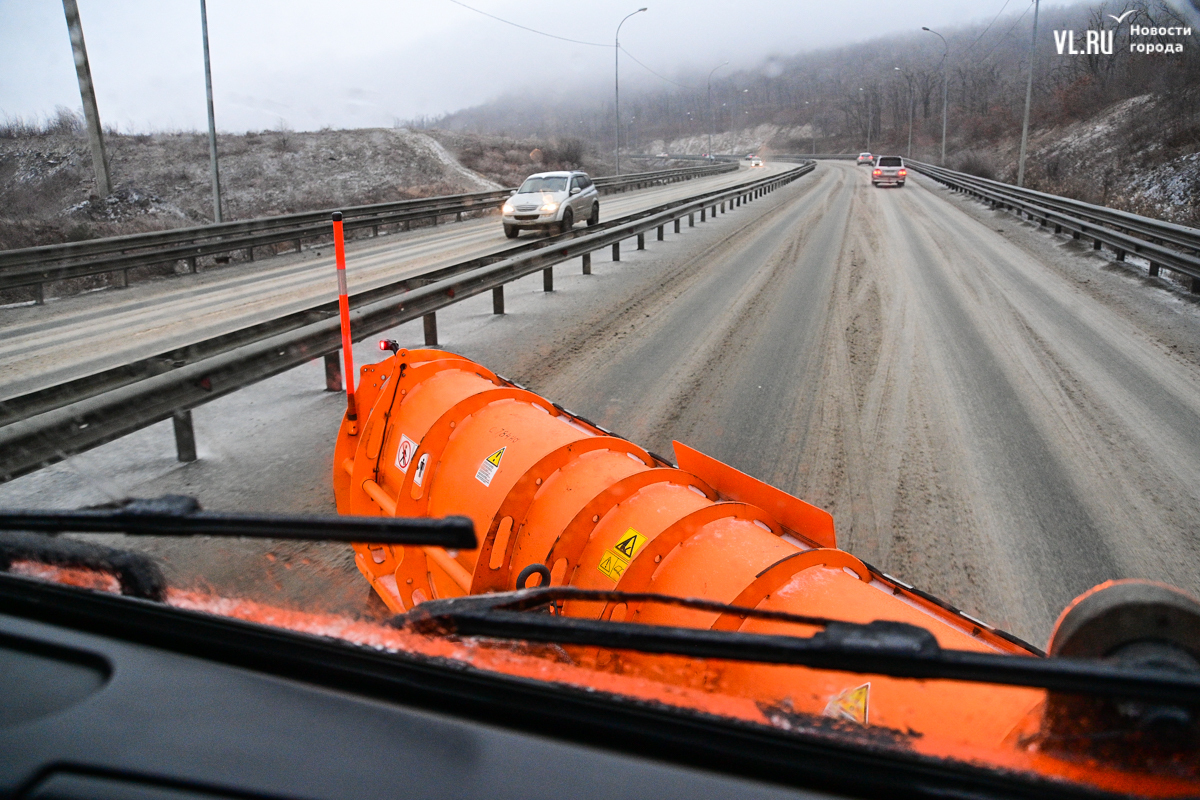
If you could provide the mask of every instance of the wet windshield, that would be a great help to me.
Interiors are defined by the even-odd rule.
[[[547,192],[560,192],[565,191],[567,183],[567,178],[562,176],[552,176],[548,177],[532,177],[528,179],[523,183],[518,191],[521,194]]]
[[[204,514],[272,515],[275,536],[200,529],[40,528],[28,520],[0,533],[0,580],[59,584],[376,648],[395,658],[473,666],[490,677],[586,690],[660,714],[694,714],[770,737],[806,737],[859,755],[930,759],[999,776],[1155,796],[1200,795],[1195,679],[1200,675],[1200,320],[1200,51],[1191,6],[1156,0],[1116,8],[1092,1],[1052,7],[981,0],[943,9],[868,2],[869,11],[835,9],[819,31],[797,4],[754,0],[742,25],[702,3],[688,12],[564,4],[519,10],[432,3],[415,19],[393,4],[356,0],[334,21],[305,6],[214,7],[141,17],[135,8],[81,0],[56,8],[0,4],[0,71],[23,78],[0,85],[0,509],[116,511],[135,499],[193,497]],[[322,537],[334,519],[466,519],[472,541]],[[573,590],[529,608],[441,606],[536,587]],[[511,68],[511,54],[548,48],[567,61]],[[1056,672],[1059,656],[1087,661],[1081,684]],[[628,628],[683,630],[668,640],[639,640]],[[1124,674],[1158,669],[1175,675],[1163,685]]]

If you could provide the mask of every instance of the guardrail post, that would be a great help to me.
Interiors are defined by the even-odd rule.
[[[372,237],[374,238],[378,237],[379,233],[379,225],[372,225]]]
[[[492,292],[493,302],[493,314],[503,315],[505,313],[504,302],[504,287],[503,285],[493,288]]]
[[[1152,261],[1149,264],[1149,274],[1152,278],[1159,275],[1159,265]]]
[[[701,223],[706,221],[706,209],[701,207],[700,212],[700,219]]]
[[[462,212],[460,211],[456,213],[456,222],[461,222],[462,220]]]
[[[726,204],[723,200],[720,204],[720,213],[722,214],[726,213]],[[715,214],[715,208],[714,210],[714,216]]]
[[[197,457],[191,410],[174,411],[172,416],[178,461],[186,463],[195,461]]]
[[[1093,250],[1100,250],[1102,246],[1101,242],[1098,238],[1094,238],[1093,243]]]
[[[637,238],[637,250],[645,250],[645,236],[644,232],[642,233],[638,233]]]
[[[681,231],[681,219],[677,217],[674,221],[674,233],[679,234]]]
[[[1126,256],[1125,250],[1121,249],[1116,249],[1116,261],[1125,261],[1125,254]]]
[[[695,217],[694,213],[689,213],[688,218],[688,227],[695,227]]]
[[[187,259],[188,266],[190,274],[195,274],[197,271],[197,258],[193,256]]]
[[[248,262],[253,262],[254,260],[253,247],[246,247],[245,250],[245,257]]]
[[[423,315],[423,322],[425,345],[432,347],[438,345],[437,336],[436,312],[431,312]]]
[[[1055,233],[1059,235],[1062,231],[1062,227],[1060,223],[1055,223]]]
[[[582,275],[591,275],[591,252],[582,255],[581,261],[582,263]]]
[[[664,241],[665,235],[665,225],[659,225],[657,228],[657,241]]]
[[[341,373],[341,366],[339,352],[335,351],[324,356],[326,387],[326,391],[341,392],[343,388]]]
[[[553,267],[548,267],[543,270],[543,288],[544,292],[553,292]]]
[[[620,244],[621,243],[617,242],[612,245],[612,262],[620,261]]]
[[[1191,289],[1192,293],[1200,293],[1200,278],[1193,277]]]

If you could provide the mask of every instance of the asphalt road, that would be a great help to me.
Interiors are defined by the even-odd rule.
[[[438,315],[443,344],[662,454],[676,438],[833,512],[841,546],[890,573],[1040,645],[1069,599],[1098,582],[1123,577],[1152,577],[1200,593],[1200,307],[1185,294],[1090,251],[913,178],[903,189],[873,189],[863,168],[825,161],[809,176],[742,208],[613,262],[595,259],[592,277],[559,267],[553,294],[541,292],[539,275],[522,280],[506,293],[507,315],[492,316],[489,298],[474,298]],[[174,462],[169,426],[153,428],[0,487],[4,505],[74,505],[119,496],[186,490],[214,509],[329,511],[333,506],[329,478],[332,445],[342,407],[339,396],[321,393],[320,364],[309,365],[196,410],[201,460],[185,466]],[[329,593],[330,577],[348,565],[336,551],[283,552],[290,573],[247,552],[241,574],[261,574],[295,599]],[[407,346],[420,344],[420,323],[408,323],[392,334]],[[357,575],[346,574],[347,597],[358,597]],[[364,344],[358,359],[377,359]],[[235,563],[223,569],[236,582]]]

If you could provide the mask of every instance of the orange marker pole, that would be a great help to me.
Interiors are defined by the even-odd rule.
[[[339,298],[339,305],[347,400],[347,418],[356,421],[355,388],[347,284],[345,269],[345,253],[342,216],[341,212],[334,212],[332,216]]]

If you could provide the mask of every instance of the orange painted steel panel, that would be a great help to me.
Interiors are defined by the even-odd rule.
[[[469,516],[481,534],[479,551],[445,552],[434,549],[355,545],[356,564],[391,609],[401,612],[429,598],[514,589],[518,571],[534,563],[550,567],[552,584],[604,590],[645,591],[848,621],[897,620],[929,629],[945,647],[1029,655],[1030,651],[878,574],[850,554],[836,549],[832,518],[827,513],[676,442],[682,468],[669,467],[634,444],[614,436],[463,358],[434,350],[402,350],[389,360],[362,368],[357,436],[345,420],[333,462],[338,508],[344,513]],[[583,663],[751,700],[764,708],[831,716],[921,735],[929,747],[997,748],[1037,708],[1045,692],[947,681],[911,681],[761,664],[705,662],[635,653],[601,653],[593,649],[577,652]],[[813,628],[650,603],[618,604],[567,602],[565,614],[727,630],[808,634]]]

